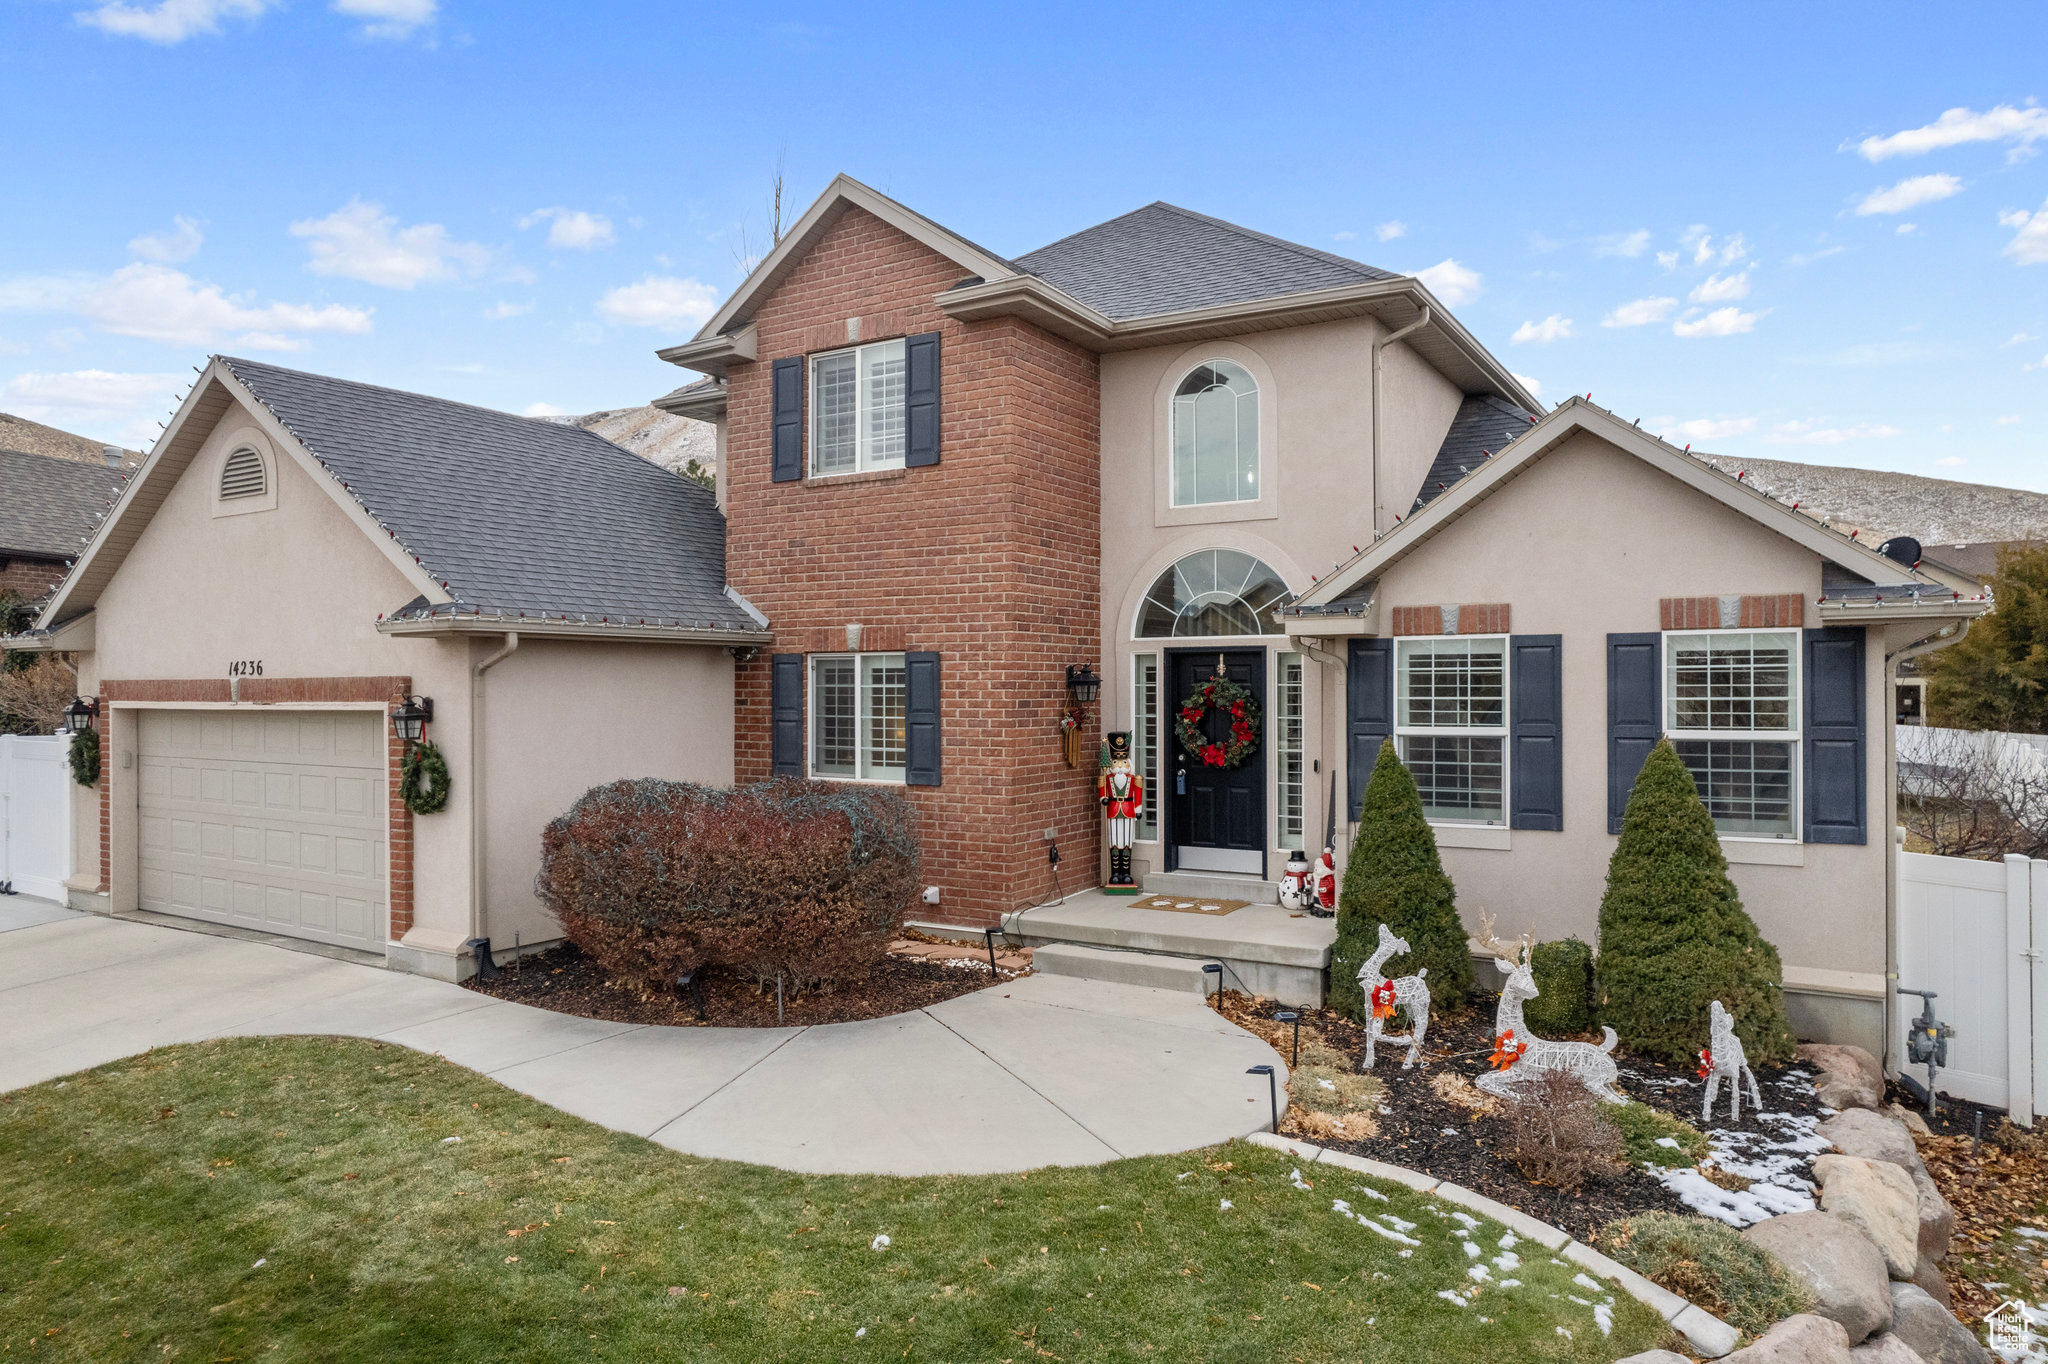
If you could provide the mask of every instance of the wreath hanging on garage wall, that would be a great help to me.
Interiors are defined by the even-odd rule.
[[[80,731],[73,736],[69,753],[69,762],[72,775],[77,784],[87,787],[97,786],[101,771],[101,745],[99,733],[94,729],[89,728]]]
[[[1257,750],[1261,717],[1258,701],[1250,692],[1227,679],[1220,663],[1217,671],[1180,704],[1175,726],[1176,736],[1187,754],[1205,765],[1226,770],[1236,769]],[[1220,709],[1230,717],[1230,737],[1226,743],[1214,742],[1204,732],[1203,725],[1211,711]]]
[[[448,803],[451,784],[449,768],[438,746],[429,741],[421,740],[410,747],[401,770],[401,788],[406,807],[417,816],[443,811]]]

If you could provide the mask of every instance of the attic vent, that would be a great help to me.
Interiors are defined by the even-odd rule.
[[[266,471],[260,455],[252,449],[244,448],[235,451],[229,456],[222,469],[219,495],[222,500],[261,496],[266,492]]]

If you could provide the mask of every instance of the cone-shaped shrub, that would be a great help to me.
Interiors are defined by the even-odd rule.
[[[1380,922],[1410,944],[1410,951],[1384,962],[1381,973],[1390,978],[1426,969],[1433,1007],[1460,1002],[1474,979],[1466,934],[1456,912],[1454,885],[1445,873],[1413,779],[1389,742],[1384,742],[1364,796],[1359,829],[1350,854],[1338,905],[1329,994],[1330,1006],[1362,1019],[1366,1008],[1357,979],[1358,969],[1377,948]]]
[[[1629,799],[1599,913],[1600,948],[1596,966],[1599,1016],[1632,1048],[1671,1064],[1693,1063],[1710,1040],[1709,1003],[1718,998],[1731,1011],[1751,1064],[1778,1064],[1791,1060],[1795,1042],[1783,1008],[1782,967],[1776,948],[1763,939],[1740,903],[1713,825],[1689,770],[1668,741],[1660,741],[1646,760]]]

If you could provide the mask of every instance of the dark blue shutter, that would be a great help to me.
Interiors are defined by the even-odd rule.
[[[905,713],[907,737],[906,780],[908,785],[942,786],[941,697],[941,658],[937,652],[910,652],[905,655],[906,677],[906,698]]]
[[[803,357],[792,357],[775,360],[772,367],[772,482],[798,481],[802,478],[803,436]]]
[[[907,337],[905,344],[906,366],[905,406],[905,463],[907,467],[935,466],[940,462],[940,334],[935,332]]]
[[[1804,740],[1805,784],[1805,840],[1812,843],[1863,844],[1867,842],[1866,824],[1865,639],[1861,627],[1805,630]]]
[[[1529,635],[1510,638],[1510,729],[1511,829],[1562,831],[1563,777],[1561,755],[1561,635]]]
[[[1353,639],[1349,645],[1346,700],[1347,728],[1347,780],[1349,819],[1358,820],[1362,800],[1382,742],[1392,735],[1394,712],[1393,640],[1386,639]]]
[[[804,654],[777,654],[772,657],[771,688],[771,755],[773,776],[804,776]]]
[[[1662,733],[1662,678],[1661,635],[1653,633],[1610,633],[1607,638],[1608,735],[1608,820],[1610,833],[1619,833],[1628,799],[1640,770]]]

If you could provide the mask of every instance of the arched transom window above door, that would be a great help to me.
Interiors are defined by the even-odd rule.
[[[1194,367],[1175,388],[1171,411],[1172,505],[1178,507],[1259,500],[1259,395],[1256,383],[1245,369],[1229,360],[1213,359]]]
[[[1206,549],[1181,558],[1157,577],[1139,608],[1134,633],[1138,639],[1278,635],[1283,633],[1273,611],[1290,596],[1283,579],[1273,568],[1248,553],[1229,549]]]

